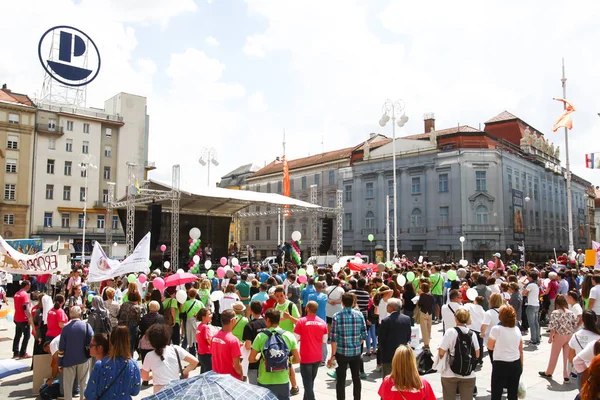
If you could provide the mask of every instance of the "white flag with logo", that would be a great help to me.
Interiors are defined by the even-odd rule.
[[[150,241],[150,232],[143,237],[135,248],[131,255],[121,262],[108,258],[104,251],[98,242],[95,242],[89,267],[88,282],[99,282],[113,277],[126,275],[132,273],[149,273]]]
[[[594,268],[596,270],[600,270],[600,243],[595,241],[592,241],[592,246],[594,251],[595,249],[596,253],[596,258]]]

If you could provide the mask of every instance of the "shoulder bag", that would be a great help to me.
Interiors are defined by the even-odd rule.
[[[181,362],[180,356],[177,350],[174,346],[171,346],[175,352],[177,358],[180,375],[180,379],[185,379],[185,378]]]

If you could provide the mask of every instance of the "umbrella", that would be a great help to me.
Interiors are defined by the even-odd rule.
[[[165,279],[165,285],[166,287],[173,286],[177,286],[196,281],[198,279],[195,275],[188,273],[183,272],[185,273],[176,273],[172,275],[171,275]]]
[[[218,374],[213,371],[209,371],[196,377],[180,380],[173,381],[166,386],[159,392],[143,399],[145,400],[241,400],[277,400],[277,397],[271,392],[268,389],[242,382],[230,375],[222,374]]]
[[[0,379],[1,379],[14,374],[20,373],[26,370],[30,369],[31,366],[17,361],[12,359],[5,359],[0,361]]]

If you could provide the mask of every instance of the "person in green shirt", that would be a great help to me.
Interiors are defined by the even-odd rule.
[[[232,308],[236,315],[236,318],[234,328],[232,329],[232,333],[242,344],[243,342],[242,338],[243,336],[244,327],[248,324],[248,320],[245,316],[245,312],[246,308],[242,302],[235,302],[232,304]]]
[[[275,295],[276,304],[274,308],[278,310],[282,316],[280,324],[281,329],[291,333],[294,331],[294,323],[289,317],[290,315],[296,319],[300,318],[299,310],[295,304],[286,298],[285,290],[283,286],[280,285],[276,287],[274,295]],[[295,372],[293,368],[289,368],[290,382],[292,386],[291,391],[292,395],[299,393],[297,385]]]
[[[188,299],[181,307],[181,311],[185,316],[185,327],[184,332],[187,342],[188,350],[192,355],[196,356],[196,332],[198,323],[196,319],[196,316],[200,309],[205,308],[203,302],[197,299],[197,291],[194,287],[188,290]]]
[[[258,382],[259,386],[267,388],[279,399],[290,399],[290,394],[294,396],[294,386],[290,392],[290,383],[291,379],[289,371],[293,371],[293,368],[275,372],[267,372],[265,366],[263,350],[269,336],[262,332],[257,335],[252,344],[252,348],[250,354],[250,359],[254,360],[260,353],[262,356],[259,363]],[[281,316],[280,311],[275,308],[270,308],[265,313],[265,320],[267,328],[272,332],[277,332],[281,335],[287,346],[291,356],[289,361],[294,364],[300,362],[300,358],[297,341],[293,333],[287,331],[279,327]]]
[[[166,313],[169,309],[173,315],[175,323],[173,327],[172,335],[171,340],[172,344],[179,345],[180,343],[180,320],[179,316],[180,310],[179,305],[175,297],[176,293],[176,287],[171,286],[166,289],[167,298],[163,302],[163,313]]]
[[[245,306],[249,305],[250,303],[251,296],[250,295],[250,290],[251,286],[250,285],[247,281],[248,275],[247,277],[247,273],[242,273],[240,279],[241,277],[241,281],[236,285],[236,289],[239,293],[240,299]]]
[[[432,274],[429,278],[431,285],[431,293],[434,298],[434,321],[441,322],[441,309],[443,305],[443,294],[444,279],[440,272],[440,267],[436,264],[432,269]]]

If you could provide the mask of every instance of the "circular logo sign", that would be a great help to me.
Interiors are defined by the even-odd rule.
[[[76,28],[62,25],[51,28],[44,33],[41,38],[38,47],[38,56],[41,63],[46,72],[55,80],[65,85],[76,87],[87,85],[97,77],[101,64],[100,54],[97,47],[91,38],[82,31]]]

